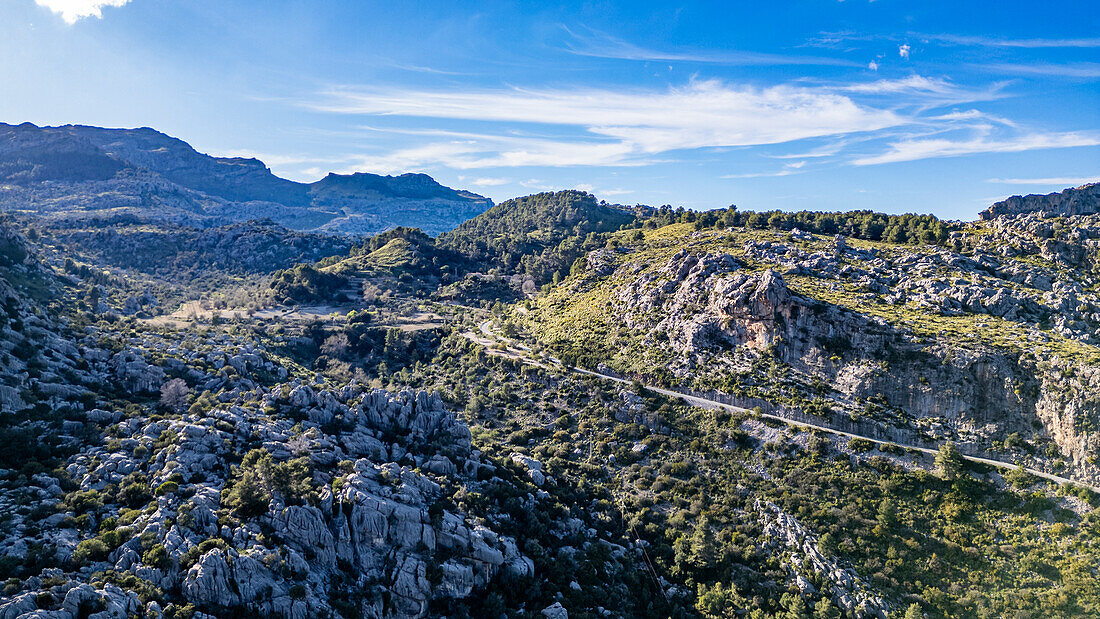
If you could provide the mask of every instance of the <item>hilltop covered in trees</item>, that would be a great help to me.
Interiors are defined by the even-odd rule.
[[[599,202],[592,194],[571,190],[552,193],[542,193],[506,201],[437,238],[439,244],[464,255],[486,270],[493,268],[530,275],[539,283],[550,281],[556,273],[564,277],[574,261],[584,253],[603,245],[600,234],[614,231],[636,219],[630,211]]]
[[[943,244],[948,238],[953,224],[938,219],[935,215],[902,214],[894,215],[865,210],[842,212],[829,212],[809,211],[787,212],[778,210],[766,211],[740,211],[734,204],[727,208],[699,212],[666,205],[652,210],[637,224],[652,228],[677,223],[692,223],[697,231],[712,228],[740,228],[788,231],[796,229],[817,234],[837,234],[870,241],[881,241],[899,244]]]

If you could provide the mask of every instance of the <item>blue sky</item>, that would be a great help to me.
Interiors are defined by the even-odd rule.
[[[968,220],[993,200],[1017,193],[1045,193],[1100,178],[1100,11],[1093,2],[903,2],[895,0],[657,3],[631,2],[321,2],[218,0],[5,0],[0,6],[0,121],[157,128],[214,155],[257,155],[279,175],[308,182],[330,171],[426,172],[449,185],[501,199],[548,189],[583,188],[611,202],[682,205],[703,210],[735,203],[744,209],[839,210],[866,208],[889,212],[928,212]]]

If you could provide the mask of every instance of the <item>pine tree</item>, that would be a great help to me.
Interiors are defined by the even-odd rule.
[[[948,481],[954,481],[960,477],[963,471],[964,465],[964,459],[953,442],[948,441],[941,446],[935,457],[935,464],[942,478]]]

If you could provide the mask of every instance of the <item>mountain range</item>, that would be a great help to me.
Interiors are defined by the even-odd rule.
[[[0,123],[0,209],[29,212],[55,219],[134,215],[147,219],[204,227],[266,217],[292,229],[367,236],[398,226],[417,227],[434,235],[451,229],[493,206],[492,200],[470,192],[448,188],[423,173],[386,176],[364,173],[345,175],[331,173],[314,183],[301,183],[277,177],[258,158],[216,157],[200,153],[183,141],[149,128],[113,129],[76,125],[41,127],[28,123],[13,125]]]

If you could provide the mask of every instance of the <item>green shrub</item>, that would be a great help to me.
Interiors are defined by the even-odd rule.
[[[848,444],[850,449],[858,453],[864,453],[870,451],[875,448],[875,443],[866,439],[856,437],[851,439]]]
[[[312,483],[312,474],[308,457],[298,458],[281,463],[275,463],[273,458],[267,450],[262,448],[250,451],[236,470],[232,487],[223,492],[222,501],[228,507],[234,510],[243,517],[253,517],[266,512],[269,503],[276,492],[288,503],[293,504],[315,500],[316,492]]]
[[[142,555],[142,562],[147,565],[158,568],[162,570],[167,570],[171,564],[171,560],[164,546],[160,544],[156,544]]]
[[[72,555],[73,562],[79,564],[86,564],[90,562],[106,560],[110,550],[105,542],[98,538],[94,538],[81,541],[77,545]]]
[[[178,490],[179,485],[177,482],[169,480],[164,482],[158,486],[155,492],[156,496],[163,496],[167,494],[174,493]]]

